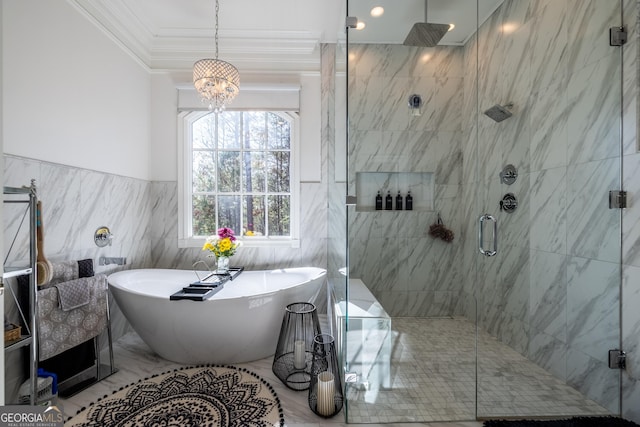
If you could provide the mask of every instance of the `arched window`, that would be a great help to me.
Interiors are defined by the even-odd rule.
[[[246,243],[254,242],[259,243],[295,240],[297,236],[297,222],[295,217],[298,183],[295,179],[294,152],[297,120],[295,114],[267,111],[226,111],[218,114],[207,112],[191,112],[182,114],[182,169],[179,173],[182,180],[180,238],[182,247],[199,245],[203,237],[215,234],[219,227],[233,228],[237,236],[243,236]]]

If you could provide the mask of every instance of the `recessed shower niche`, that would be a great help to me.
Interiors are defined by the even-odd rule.
[[[356,211],[376,211],[376,196],[379,190],[383,200],[382,205],[382,210],[385,211],[385,198],[389,192],[393,199],[392,210],[397,212],[396,205],[396,198],[399,190],[404,202],[406,201],[406,197],[409,191],[413,200],[413,211],[434,211],[434,172],[356,172]],[[405,203],[402,210],[406,210]]]

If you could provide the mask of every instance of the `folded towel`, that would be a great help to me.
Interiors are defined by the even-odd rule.
[[[81,278],[53,285],[58,291],[58,295],[59,307],[64,311],[69,311],[73,309],[81,307],[89,303],[91,298],[91,291],[92,287],[100,286],[102,281],[104,280],[104,275],[101,275],[92,277]]]
[[[69,281],[77,279],[80,277],[79,274],[78,261],[65,261],[61,262],[52,262],[52,275],[51,279],[49,283],[60,283]]]
[[[79,278],[88,277],[94,276],[93,259],[86,259],[82,260],[78,260],[77,262],[78,266]]]

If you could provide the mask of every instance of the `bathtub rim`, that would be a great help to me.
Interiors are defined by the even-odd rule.
[[[282,270],[302,271],[306,270],[310,270],[316,273],[305,280],[288,287],[268,290],[258,293],[247,295],[240,295],[217,298],[215,293],[211,298],[198,302],[219,301],[240,298],[251,298],[263,296],[287,290],[287,289],[308,284],[324,277],[326,278],[327,270],[320,267],[291,267],[289,268],[282,268],[259,270],[246,270],[241,274],[250,273],[265,273]],[[113,284],[111,281],[112,277],[117,278],[131,274],[146,272],[188,272],[195,275],[194,270],[185,269],[159,268],[141,268],[133,269],[123,270],[109,274],[107,277],[108,288],[115,288],[120,291],[148,298],[163,300],[169,300],[170,294],[164,295],[155,295],[124,287],[118,284]],[[184,285],[176,285],[175,293],[180,290],[182,286],[188,286],[186,282]],[[198,270],[198,273],[203,277],[210,272]],[[171,303],[192,302],[188,300],[178,300]],[[233,282],[227,282],[226,284]]]

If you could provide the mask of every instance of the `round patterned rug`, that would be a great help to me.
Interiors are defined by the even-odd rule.
[[[192,427],[200,426],[217,427],[237,426],[274,427],[285,427],[283,413],[280,402],[273,388],[263,379],[248,370],[231,366],[203,366],[183,368],[151,377],[125,387],[81,410],[66,422],[64,426],[84,427],[147,426]]]

